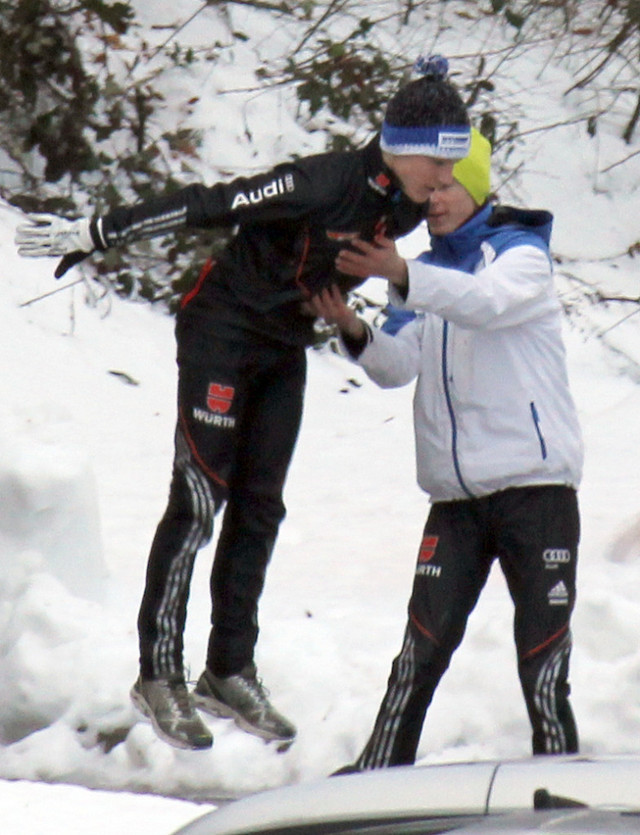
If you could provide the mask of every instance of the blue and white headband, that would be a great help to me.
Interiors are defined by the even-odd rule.
[[[415,126],[406,126],[402,127],[391,125],[385,120],[382,127],[380,145],[382,150],[394,155],[422,155],[450,159],[462,159],[468,155],[471,142],[471,130],[467,125]],[[432,55],[427,57],[419,56],[413,67],[415,73],[435,81],[442,81],[447,78],[449,67],[448,59],[440,55]]]
[[[380,148],[384,151],[394,155],[421,155],[449,159],[461,159],[467,156],[470,148],[471,132],[468,126],[452,126],[402,127],[390,125],[385,121],[382,126],[380,142]]]

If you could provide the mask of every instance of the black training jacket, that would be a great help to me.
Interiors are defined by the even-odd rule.
[[[313,335],[313,319],[303,314],[300,302],[334,281],[346,290],[360,282],[335,271],[334,256],[356,235],[369,240],[381,230],[394,239],[411,231],[425,216],[425,205],[414,204],[406,198],[383,161],[377,136],[366,147],[355,151],[318,154],[282,164],[265,173],[211,186],[190,185],[167,197],[116,209],[101,218],[94,229],[105,248],[166,233],[181,228],[235,227],[235,232],[217,261],[203,271],[197,286],[183,298],[183,314],[212,320],[218,333],[248,329],[290,344],[309,344]]]

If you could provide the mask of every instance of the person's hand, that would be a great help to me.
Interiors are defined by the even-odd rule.
[[[89,254],[94,251],[95,246],[90,229],[90,219],[86,218],[71,220],[51,214],[29,214],[26,222],[18,226],[15,239],[19,254],[28,257],[51,256],[63,256],[79,251]]]
[[[315,314],[323,319],[328,324],[335,324],[345,334],[355,339],[361,339],[366,334],[366,327],[353,310],[346,304],[340,291],[335,284],[313,296],[309,303]]]
[[[90,219],[71,220],[50,214],[29,214],[26,222],[17,227],[15,241],[20,255],[28,257],[53,256],[63,256],[54,273],[56,278],[60,278],[69,269],[82,261],[96,249],[90,230]]]
[[[340,251],[336,259],[336,267],[340,272],[362,278],[377,276],[385,278],[398,287],[403,287],[407,286],[408,276],[406,262],[399,256],[394,241],[383,236],[377,236],[373,243],[369,243],[357,238],[350,242],[355,249],[344,249]]]

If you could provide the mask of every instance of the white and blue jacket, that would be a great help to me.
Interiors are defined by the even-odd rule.
[[[532,485],[561,484],[578,488],[582,473],[583,447],[575,406],[569,388],[564,347],[561,334],[562,312],[555,292],[549,247],[552,218],[549,214],[487,205],[453,234],[432,238],[432,249],[408,264],[409,283],[406,299],[391,289],[390,303],[419,313],[394,336],[376,329],[358,361],[373,380],[384,388],[405,385],[417,377],[414,406],[418,482],[434,501],[480,497],[506,488]]]

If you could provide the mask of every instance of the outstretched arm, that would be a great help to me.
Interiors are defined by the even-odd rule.
[[[56,272],[57,277],[95,249],[102,250],[172,233],[182,229],[210,229],[214,227],[231,228],[236,225],[251,222],[257,223],[305,217],[316,208],[328,205],[342,196],[342,172],[330,177],[314,156],[249,177],[239,177],[229,182],[219,182],[210,186],[194,183],[171,193],[129,205],[118,206],[93,219],[70,220],[52,215],[30,215],[18,229],[16,240],[21,256],[36,257],[45,255],[64,256]]]

